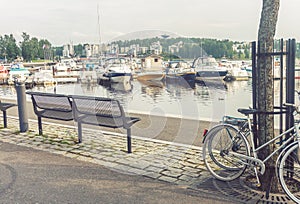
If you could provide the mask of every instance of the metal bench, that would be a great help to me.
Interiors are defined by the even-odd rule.
[[[72,105],[74,116],[75,121],[77,122],[78,128],[78,137],[81,142],[82,138],[82,124],[87,124],[100,126],[112,128],[123,128],[127,130],[127,149],[128,153],[132,153],[131,142],[131,126],[136,122],[140,121],[140,118],[132,117],[126,117],[123,109],[118,100],[100,97],[82,96],[72,95],[74,96],[70,96],[72,100]]]
[[[26,92],[26,93],[31,95],[34,111],[38,118],[38,121],[39,135],[43,135],[42,124],[42,118],[46,118],[65,121],[69,121],[73,120],[72,105],[71,99],[67,96],[68,95],[37,92]]]
[[[4,128],[7,128],[7,109],[8,109],[10,108],[18,105],[11,103],[4,103],[0,101],[0,110],[1,110],[3,114],[3,118]]]

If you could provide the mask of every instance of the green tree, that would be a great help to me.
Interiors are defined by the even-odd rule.
[[[30,35],[29,35],[25,32],[23,32],[21,36],[22,36],[23,39],[24,40],[20,42],[21,53],[24,60],[27,61],[31,61],[32,59],[31,52],[30,39]]]
[[[17,58],[20,54],[20,50],[13,35],[11,34],[9,35],[5,35],[0,37],[0,57],[3,59],[7,59],[8,62],[12,61]]]
[[[82,44],[79,44],[74,46],[75,56],[82,56],[83,54],[83,52],[84,48]]]
[[[245,58],[248,59],[250,58],[250,52],[248,48],[246,47],[244,50]]]
[[[30,60],[36,59],[39,58],[39,41],[36,37],[32,37],[34,38],[31,38],[29,42],[29,46],[31,51],[30,52]]]

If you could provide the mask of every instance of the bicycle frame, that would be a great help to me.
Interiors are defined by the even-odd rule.
[[[248,160],[246,163],[250,165],[254,162],[255,163],[257,163],[261,168],[259,173],[264,174],[265,170],[265,163],[279,151],[284,149],[288,143],[292,141],[296,137],[297,141],[300,146],[300,136],[299,131],[300,123],[297,123],[292,127],[269,141],[259,146],[260,147],[255,148],[254,141],[253,133],[254,132],[250,131],[250,138],[251,142],[250,146],[252,147],[252,151],[254,156],[248,156],[244,155],[234,152],[230,152],[229,155],[237,156],[237,157]],[[257,155],[258,151],[264,148],[275,141],[281,138],[285,135],[291,133],[292,133],[292,136],[284,141],[283,141],[281,145],[277,148],[263,160],[257,158]],[[249,115],[247,117],[249,129],[251,130],[251,121]],[[240,134],[244,135],[239,131]]]

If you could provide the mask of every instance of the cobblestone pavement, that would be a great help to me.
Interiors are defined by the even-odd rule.
[[[200,147],[178,144],[150,139],[141,138],[133,136],[132,141],[132,147],[133,153],[127,154],[127,144],[126,135],[89,129],[83,129],[83,143],[77,144],[77,134],[75,126],[64,126],[52,123],[43,123],[43,136],[38,135],[38,131],[37,122],[30,120],[29,125],[29,131],[25,133],[19,133],[19,121],[14,118],[9,118],[8,127],[0,130],[0,141],[24,146],[49,152],[84,161],[96,163],[124,174],[136,174],[160,180],[177,184],[183,187],[218,195],[230,200],[242,203],[263,203],[269,201],[269,203],[288,203],[288,199],[283,195],[271,195],[270,200],[264,199],[264,194],[253,190],[249,188],[244,184],[242,179],[231,182],[219,182],[212,178],[207,171],[202,158],[202,151]]]

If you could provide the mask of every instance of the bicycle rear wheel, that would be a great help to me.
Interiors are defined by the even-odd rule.
[[[203,158],[206,166],[210,173],[216,178],[223,181],[230,181],[235,179],[241,176],[247,167],[247,161],[241,159],[229,153],[233,152],[249,156],[249,148],[245,138],[236,128],[230,125],[226,124],[221,124],[214,127],[208,132],[206,136],[205,141],[203,148]]]
[[[278,172],[279,180],[282,187],[285,192],[289,197],[291,199],[296,203],[300,203],[300,160],[299,162],[300,155],[300,151],[298,143],[294,144],[296,145],[290,147],[282,157],[280,161]]]

